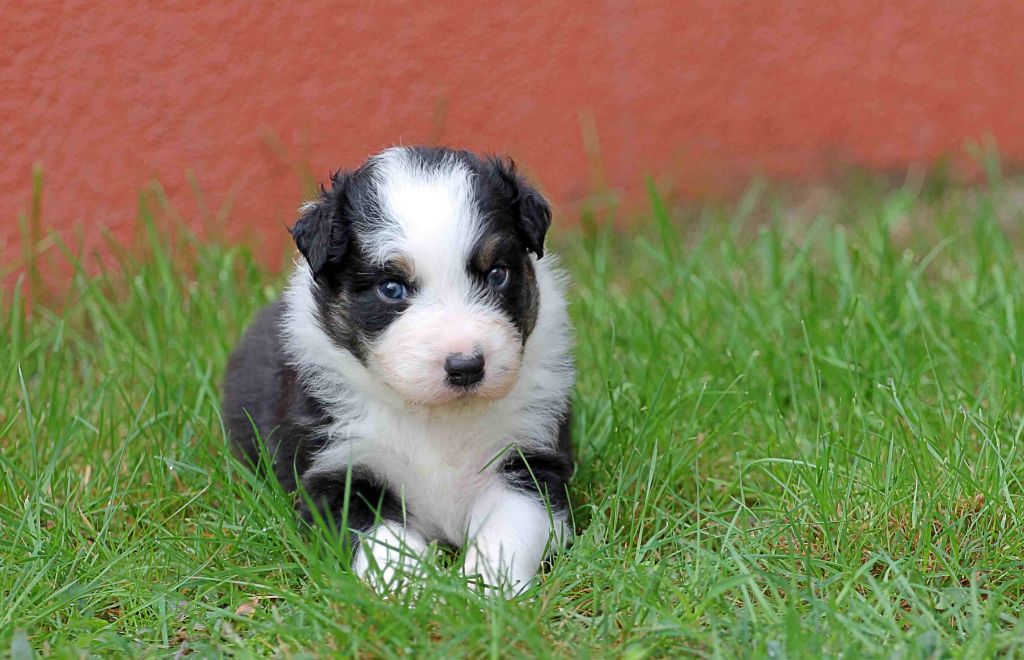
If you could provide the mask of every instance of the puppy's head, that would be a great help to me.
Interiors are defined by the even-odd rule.
[[[318,199],[305,205],[291,232],[313,275],[312,291],[316,320],[331,342],[353,354],[375,378],[385,383],[411,403],[435,406],[466,398],[497,399],[506,396],[518,381],[525,343],[536,321],[540,301],[533,260],[543,257],[543,241],[552,216],[546,200],[517,174],[511,161],[477,157],[467,152],[432,148],[392,148],[372,158],[358,170],[336,174]]]

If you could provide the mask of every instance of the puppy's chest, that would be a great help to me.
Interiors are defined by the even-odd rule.
[[[496,420],[452,421],[412,421],[379,415],[368,417],[361,422],[353,457],[360,467],[367,469],[384,481],[395,496],[401,500],[411,523],[429,536],[457,544],[463,542],[471,508],[483,492],[501,479],[498,468],[512,441],[510,431]]]

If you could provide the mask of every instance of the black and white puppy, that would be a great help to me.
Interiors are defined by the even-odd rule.
[[[297,507],[308,520],[318,514],[354,532],[357,546],[353,569],[379,588],[393,588],[397,575],[411,575],[428,558],[430,541],[466,548],[464,570],[513,595],[530,585],[546,553],[565,545],[569,536],[567,483],[574,468],[569,436],[570,398],[574,380],[571,333],[561,275],[543,246],[551,215],[547,201],[517,174],[511,162],[443,148],[402,147],[385,150],[352,172],[337,173],[315,201],[305,204],[291,233],[305,261],[298,261],[285,294],[259,314],[230,360],[226,378],[224,416],[234,447],[256,462],[262,440],[273,460],[274,473],[286,488],[303,488]]]

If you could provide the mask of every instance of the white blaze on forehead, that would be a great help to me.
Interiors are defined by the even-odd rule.
[[[517,382],[522,360],[522,338],[509,317],[484,294],[484,290],[466,268],[482,231],[481,216],[475,198],[472,172],[452,154],[440,162],[424,164],[414,151],[396,147],[373,159],[373,168],[379,212],[378,225],[361,237],[370,253],[380,263],[399,259],[410,269],[415,293],[399,317],[373,342],[368,359],[372,369],[407,401],[429,405],[441,405],[466,394],[448,385],[445,359],[453,353],[482,354],[485,360],[484,377],[472,392],[479,398],[499,399],[507,395]]]
[[[406,149],[394,148],[386,151],[375,159],[378,198],[382,213],[383,226],[378,236],[372,237],[377,259],[382,263],[395,256],[405,256],[411,263],[419,285],[460,290],[467,279],[465,268],[478,237],[480,228],[479,212],[474,202],[472,174],[465,166],[452,157],[438,164],[422,164],[417,155]]]

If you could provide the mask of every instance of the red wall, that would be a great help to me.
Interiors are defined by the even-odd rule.
[[[233,233],[279,247],[303,192],[298,165],[306,161],[318,178],[392,143],[442,142],[513,154],[563,208],[584,197],[598,178],[588,160],[580,123],[597,127],[604,181],[629,193],[640,190],[645,173],[664,175],[687,193],[719,192],[755,172],[783,178],[819,176],[838,163],[897,168],[960,150],[965,140],[992,135],[1009,159],[1024,160],[1024,3],[1011,0],[866,2],[561,2],[489,3],[448,0],[408,3],[363,0],[349,3],[178,2],[175,9],[151,9],[147,3],[0,3],[0,251],[8,266],[18,251],[17,213],[29,209],[32,163],[40,162],[45,176],[44,225],[68,232],[77,224],[97,243],[101,224],[126,237],[135,223],[139,189],[158,178],[181,213],[198,227],[231,200]]]

